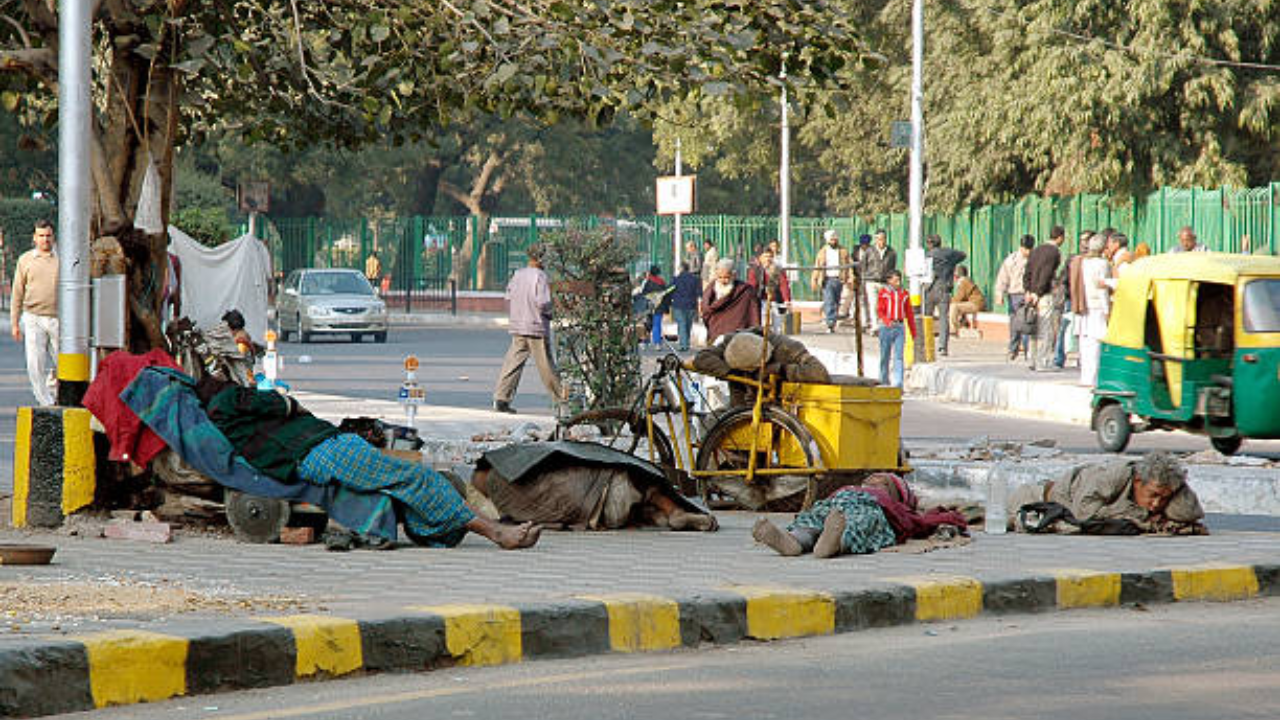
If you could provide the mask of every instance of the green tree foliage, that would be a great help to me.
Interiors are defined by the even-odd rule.
[[[1272,0],[944,0],[926,5],[926,201],[932,211],[1006,201],[1032,193],[1112,192],[1118,195],[1141,194],[1160,186],[1257,186],[1280,176],[1280,7]],[[871,49],[887,59],[881,73],[856,75],[839,92],[800,89],[793,101],[793,205],[799,212],[869,214],[905,208],[908,153],[888,147],[889,122],[909,118],[910,48],[910,1],[845,2],[848,12]],[[659,166],[667,166],[677,134],[695,166],[712,167],[731,177],[777,184],[777,114],[764,100],[753,105],[716,98],[666,103],[657,126]],[[711,151],[698,154],[699,142]]]

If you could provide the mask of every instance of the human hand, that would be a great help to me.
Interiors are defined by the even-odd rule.
[[[12,336],[15,341],[21,342],[22,338],[22,335],[20,327],[17,323],[13,323],[11,327],[11,332]]]

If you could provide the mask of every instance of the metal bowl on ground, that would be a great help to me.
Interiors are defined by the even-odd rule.
[[[49,564],[57,549],[51,546],[47,546],[24,544],[0,544],[0,565],[44,565]]]

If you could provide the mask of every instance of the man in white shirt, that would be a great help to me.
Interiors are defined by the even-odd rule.
[[[831,228],[824,232],[825,244],[818,252],[815,262],[816,268],[811,277],[811,285],[815,291],[821,293],[823,300],[823,317],[829,333],[834,333],[842,290],[845,284],[851,280],[852,272],[849,251],[839,245],[837,233]]]

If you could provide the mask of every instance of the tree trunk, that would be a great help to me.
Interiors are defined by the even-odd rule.
[[[173,160],[178,121],[178,99],[181,79],[171,70],[152,66],[128,44],[113,49],[104,112],[94,123],[92,170],[95,202],[94,225],[97,235],[117,237],[129,261],[128,284],[129,309],[128,350],[139,352],[166,345],[161,326],[161,310],[167,279],[167,232],[145,233],[133,228],[148,163],[154,163],[160,180],[160,206],[162,226],[167,228],[173,188]]]
[[[499,173],[507,156],[501,148],[493,148],[489,153],[474,181],[468,193],[446,181],[439,181],[439,190],[464,206],[477,224],[475,231],[468,233],[461,250],[454,259],[453,273],[459,285],[464,287],[471,276],[471,261],[475,254],[475,241],[477,237],[483,238],[487,233],[490,212],[505,184],[505,176]],[[487,289],[489,279],[480,274],[477,283],[478,289]]]

